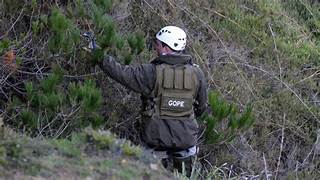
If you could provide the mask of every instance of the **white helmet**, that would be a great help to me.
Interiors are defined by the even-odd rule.
[[[156,35],[156,38],[160,41],[166,44],[172,49],[176,51],[181,51],[185,49],[186,43],[186,33],[181,28],[174,26],[165,26],[167,27],[163,27]]]

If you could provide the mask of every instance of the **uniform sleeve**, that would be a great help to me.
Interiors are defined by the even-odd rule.
[[[155,68],[153,64],[149,64],[129,65],[123,65],[117,62],[114,58],[110,56],[106,56],[100,64],[99,64],[102,70],[110,77],[121,84],[134,91],[138,93],[140,93],[144,95],[149,95],[152,91],[154,87],[156,78],[155,75]]]
[[[204,74],[200,68],[197,74],[199,81],[199,85],[198,94],[196,98],[196,101],[194,105],[195,107],[195,113],[196,117],[200,117],[207,109],[208,103],[208,98],[207,85],[207,81],[204,75]]]

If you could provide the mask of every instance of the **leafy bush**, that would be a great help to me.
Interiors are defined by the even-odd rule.
[[[107,149],[111,147],[115,142],[116,138],[115,137],[111,132],[107,131],[97,131],[87,130],[88,138],[91,141],[98,147],[96,148],[103,149]]]
[[[73,24],[72,20],[68,19],[62,12],[60,9],[55,8],[52,10],[52,14],[49,19],[50,26],[53,33],[50,40],[49,41],[49,49],[53,52],[58,53],[60,49],[64,52],[70,54],[68,53],[74,52],[75,49],[80,42],[80,30],[75,26]]]
[[[128,141],[128,142],[123,143],[122,145],[122,149],[125,155],[129,156],[133,156],[137,157],[141,156],[142,152],[142,151],[141,147],[133,145]]]
[[[224,141],[231,141],[237,134],[246,130],[252,126],[254,122],[252,111],[252,106],[247,106],[245,110],[240,114],[236,106],[232,104],[228,104],[225,100],[220,97],[218,92],[210,91],[209,94],[209,103],[212,113],[213,114],[208,114],[204,115],[202,119],[206,125],[205,138],[207,144],[213,144],[218,143]],[[228,121],[228,123],[223,129],[219,128],[219,123],[224,123],[224,121]]]
[[[60,152],[64,155],[70,157],[78,158],[81,157],[81,150],[70,141],[67,139],[61,139],[57,140],[54,140],[51,142],[59,151]]]
[[[9,46],[10,42],[6,39],[4,39],[0,41],[0,54],[2,54],[8,47],[9,49]]]
[[[122,58],[125,64],[131,63],[133,56],[137,55],[143,51],[144,47],[144,41],[143,34],[139,33],[127,36],[131,38],[126,39],[117,33],[117,28],[110,15],[113,4],[113,0],[104,1],[98,0],[87,2],[80,0],[76,1],[59,7],[52,5],[49,15],[42,12],[40,15],[32,19],[31,28],[34,37],[43,31],[45,26],[49,31],[48,49],[55,55],[58,64],[62,64],[61,68],[49,67],[54,71],[41,81],[30,80],[25,83],[24,86],[26,92],[23,98],[12,97],[10,107],[10,115],[12,118],[9,123],[15,127],[23,129],[33,135],[41,134],[41,135],[58,137],[68,135],[74,130],[80,129],[84,127],[91,126],[95,128],[101,126],[104,122],[104,118],[100,116],[99,111],[103,101],[100,91],[92,80],[68,82],[64,81],[63,71],[69,72],[68,68],[62,69],[70,62],[64,62],[63,59],[73,58],[74,54],[78,53],[81,46],[86,46],[81,40],[81,32],[87,32],[86,27],[81,26],[81,22],[89,22],[93,25],[89,30],[96,33],[97,44],[102,48],[94,50],[91,54],[83,56],[80,52],[78,59],[84,59],[88,57],[93,64],[97,63],[102,60],[106,53],[117,55]],[[42,7],[32,1],[27,7],[40,12]],[[6,50],[9,46],[10,41],[4,40],[0,44],[0,51]],[[74,62],[75,65],[88,68],[82,65],[83,61]]]
[[[116,26],[112,19],[109,15],[105,14],[105,11],[109,12],[113,2],[112,0],[108,1],[96,1],[92,4],[91,15],[90,14],[91,19],[94,23],[96,28],[95,32],[101,32],[96,34],[96,38],[101,48],[100,50],[96,50],[93,52],[92,61],[97,64],[102,58],[105,52],[120,56],[120,60],[122,58],[122,62],[129,65],[132,61],[134,55],[138,55],[144,50],[145,46],[145,40],[142,33],[140,32],[133,34],[128,35],[127,40],[128,46],[126,46],[124,38],[119,34],[117,33]],[[128,48],[131,48],[130,53],[128,53]]]
[[[28,82],[25,84],[26,90],[26,94],[27,103],[13,106],[12,113],[18,113],[18,115],[13,122],[16,126],[21,128],[24,127],[33,135],[39,134],[53,136],[67,135],[70,131],[82,128],[90,125],[94,127],[99,127],[104,123],[103,119],[99,114],[99,110],[102,104],[102,100],[101,91],[97,88],[92,80],[87,80],[83,83],[77,82],[79,83],[70,82],[68,87],[64,87],[62,77],[64,76],[60,70],[56,70],[38,84],[32,82]],[[16,107],[21,107],[23,111],[18,111]]]
[[[138,157],[138,158],[142,155],[143,149],[139,146],[132,144],[132,142],[124,139],[117,139],[117,138],[114,134],[109,131],[99,130],[93,130],[89,128],[87,128],[84,134],[86,134],[87,140],[89,142],[96,148],[100,150],[110,150],[117,153],[122,153],[127,156]]]

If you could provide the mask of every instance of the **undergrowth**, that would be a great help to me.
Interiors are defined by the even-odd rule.
[[[24,176],[35,177],[40,177],[51,176],[54,172],[56,178],[64,178],[67,176],[84,178],[95,177],[103,178],[110,177],[116,178],[133,177],[137,178],[145,176],[163,178],[167,176],[160,167],[157,160],[150,155],[148,159],[141,160],[141,155],[144,150],[141,147],[132,145],[129,140],[120,139],[110,132],[101,130],[95,130],[88,128],[81,132],[75,133],[68,139],[57,139],[53,140],[47,139],[41,140],[19,135],[13,132],[9,129],[6,129],[5,136],[1,137],[0,148],[0,177],[13,177],[15,171],[22,171]],[[159,168],[155,169],[151,174],[145,172],[150,164]],[[64,173],[63,177],[60,173],[62,168],[69,168]],[[144,152],[144,158],[147,157],[148,152]],[[130,171],[131,176],[127,176],[128,171]],[[106,139],[110,140],[107,144]]]
[[[110,54],[119,58],[121,62],[127,64],[147,62],[154,57],[151,44],[156,32],[164,25],[176,25],[185,29],[188,35],[188,47],[186,52],[191,54],[195,63],[199,64],[207,76],[210,88],[215,89],[226,102],[237,107],[239,116],[250,109],[252,117],[255,121],[252,128],[246,131],[238,129],[235,136],[228,136],[230,116],[213,128],[201,123],[201,135],[205,135],[205,128],[217,133],[213,145],[201,140],[200,165],[199,176],[203,177],[207,175],[213,178],[252,178],[284,178],[289,177],[308,178],[317,177],[319,173],[319,121],[320,117],[319,100],[319,3],[313,0],[237,0],[139,1],[82,1],[33,1],[22,3],[16,0],[0,0],[0,57],[1,61],[0,116],[4,118],[5,123],[36,136],[39,135],[60,136],[61,131],[66,133],[62,136],[71,136],[72,132],[88,126],[100,126],[110,128],[119,135],[132,139],[134,143],[139,143],[139,128],[135,127],[138,120],[132,115],[138,112],[139,98],[108,78],[92,65],[100,61],[105,54]],[[79,37],[83,32],[94,31],[98,43],[103,48],[90,56],[81,49],[88,44]],[[112,149],[109,144],[115,144],[113,138],[96,136],[96,140],[91,136],[91,142],[99,149]],[[132,143],[124,146],[128,154],[140,155],[139,150],[131,149]],[[54,76],[52,63],[63,69],[63,75]],[[8,157],[7,149],[0,148],[0,164]],[[100,171],[110,166],[110,161],[100,162]],[[232,141],[215,141],[222,134],[226,137],[231,137]],[[70,148],[70,156],[78,156],[78,150]],[[49,114],[54,112],[59,115],[59,122]],[[130,176],[131,170],[123,172],[123,177]],[[79,120],[90,115],[90,120]],[[51,85],[56,83],[56,88],[50,89]],[[46,120],[54,123],[46,126]],[[248,103],[253,107],[246,110]],[[103,100],[95,101],[103,95]],[[12,150],[13,155],[20,150]],[[36,164],[31,170],[38,169]],[[65,140],[62,145],[71,140]]]

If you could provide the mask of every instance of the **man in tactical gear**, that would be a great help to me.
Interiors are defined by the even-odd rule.
[[[183,54],[186,44],[186,33],[180,28],[173,26],[166,26],[159,31],[156,36],[155,48],[159,56],[147,64],[133,65],[122,65],[116,62],[112,57],[107,55],[99,65],[108,76],[130,89],[141,94],[143,106],[142,110],[143,128],[142,137],[148,147],[158,151],[166,151],[169,157],[174,163],[183,161],[195,155],[199,149],[196,146],[197,142],[198,126],[196,119],[207,109],[207,85],[206,80],[202,71],[197,65],[193,64],[191,56]]]

